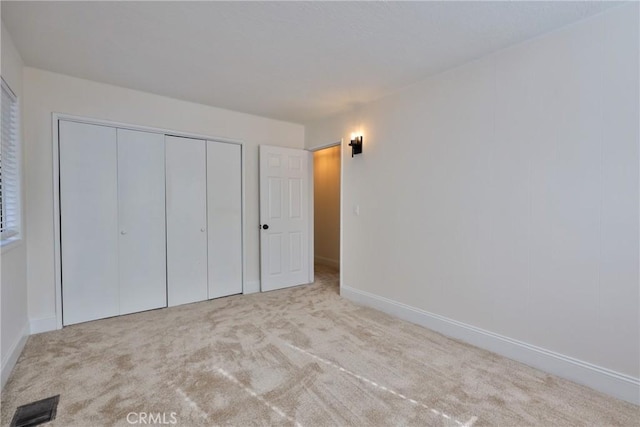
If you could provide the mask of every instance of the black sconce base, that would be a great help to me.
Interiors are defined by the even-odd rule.
[[[356,139],[351,140],[350,144],[348,145],[352,147],[352,157],[357,154],[361,154],[362,152],[362,144],[363,138],[362,136],[358,136],[354,138]]]

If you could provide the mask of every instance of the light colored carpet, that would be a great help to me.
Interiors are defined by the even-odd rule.
[[[31,336],[2,395],[2,425],[8,425],[17,406],[56,394],[61,394],[57,418],[51,426],[129,426],[127,414],[141,412],[165,415],[164,421],[183,426],[232,425],[236,426],[271,425],[332,426],[438,425],[456,426],[465,424],[513,426],[530,425],[640,425],[640,408],[510,360],[442,336],[420,327],[351,303],[339,297],[337,273],[325,267],[318,267],[316,284],[286,290],[227,298],[76,325],[58,331]],[[129,421],[140,421],[135,413]]]

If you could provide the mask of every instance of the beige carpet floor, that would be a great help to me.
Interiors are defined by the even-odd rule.
[[[227,298],[86,323],[30,337],[2,394],[1,425],[8,425],[17,406],[60,393],[57,418],[50,426],[129,426],[129,421],[139,422],[152,420],[180,426],[234,425],[238,426],[294,425],[307,426],[458,426],[466,424],[511,426],[610,425],[640,426],[640,408],[483,350],[455,341],[423,328],[349,302],[339,297],[337,272],[319,266],[315,284],[280,291]]]

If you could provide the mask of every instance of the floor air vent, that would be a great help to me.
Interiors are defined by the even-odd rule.
[[[34,426],[54,420],[56,416],[57,407],[60,395],[56,395],[42,400],[23,405],[17,408],[12,421],[10,427],[27,427]]]

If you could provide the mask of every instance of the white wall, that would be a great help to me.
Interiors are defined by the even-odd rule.
[[[258,181],[258,144],[266,144],[302,148],[304,143],[304,130],[303,126],[183,101],[25,67],[24,72],[24,131],[26,167],[28,250],[29,316],[37,331],[55,328],[54,244],[53,223],[52,112],[62,113],[199,134],[244,140],[246,152],[245,176],[246,182],[246,207],[247,277],[248,287],[256,292],[259,288]]]
[[[550,358],[538,365],[551,367],[554,356],[567,363],[555,371],[567,375],[572,363],[588,373],[601,374],[627,390],[616,395],[638,403],[639,351],[639,80],[638,4],[629,4],[437,76],[344,115],[306,125],[306,146],[312,148],[363,131],[364,153],[352,159],[347,151],[343,168],[343,293],[363,302],[380,306],[431,325],[441,321],[452,329],[480,334],[475,342],[497,351],[501,342]],[[598,384],[580,373],[572,378],[598,388]],[[354,216],[353,206],[360,205],[360,216]],[[486,344],[495,337],[497,345]]]
[[[340,146],[333,146],[313,153],[314,165],[314,254],[316,263],[339,267],[340,253],[340,161],[341,150]]]
[[[23,219],[22,224],[22,240],[8,245],[2,248],[1,257],[0,289],[1,323],[0,340],[2,368],[1,375],[1,384],[4,385],[24,345],[29,331],[27,313],[27,251],[24,237],[26,233]],[[22,59],[17,51],[9,34],[2,22],[1,59],[1,71],[2,77],[18,97],[18,102],[22,103]]]

